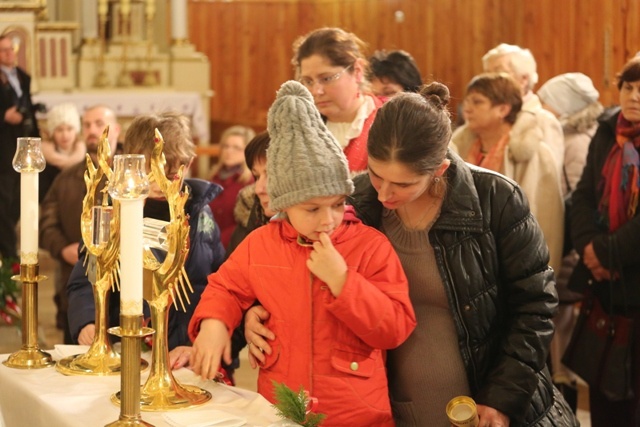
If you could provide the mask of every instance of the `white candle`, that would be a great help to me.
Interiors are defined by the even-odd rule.
[[[144,199],[120,199],[120,271],[121,298],[120,309],[122,315],[141,315],[143,310],[143,213]]]
[[[187,0],[171,0],[171,34],[173,40],[187,40]]]
[[[38,258],[38,171],[25,171],[21,172],[21,196],[20,207],[21,211],[20,222],[20,240],[21,264],[37,264]]]

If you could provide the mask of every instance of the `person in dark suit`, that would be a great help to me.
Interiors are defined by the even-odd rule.
[[[35,117],[30,92],[31,77],[23,70],[15,65],[16,61],[16,56],[11,38],[7,35],[0,35],[0,183],[0,247],[0,256],[4,258],[17,257],[17,239],[15,228],[20,215],[20,175],[13,169],[12,162],[16,149],[17,137],[39,137],[39,131]]]

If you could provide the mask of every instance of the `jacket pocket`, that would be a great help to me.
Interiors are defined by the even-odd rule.
[[[333,368],[341,372],[364,378],[369,378],[375,373],[377,357],[378,352],[373,351],[368,354],[364,354],[361,352],[338,349],[333,349],[331,356],[331,363]]]

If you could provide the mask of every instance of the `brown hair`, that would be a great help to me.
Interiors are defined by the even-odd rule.
[[[347,32],[340,28],[330,28],[326,27],[314,30],[307,34],[298,38],[293,45],[294,56],[291,61],[295,69],[296,75],[299,75],[301,61],[313,55],[319,55],[325,58],[334,66],[340,66],[346,68],[352,66],[357,60],[362,66],[365,77],[369,74],[369,64],[365,54],[367,47],[365,43],[359,38],[355,34]],[[363,86],[369,83],[363,81]],[[352,67],[348,72],[353,73]],[[367,89],[364,86],[360,89]]]
[[[510,124],[514,124],[523,104],[521,90],[516,81],[507,73],[502,72],[498,73],[485,73],[475,76],[468,85],[465,93],[477,92],[487,97],[493,106],[500,105],[509,105],[511,110],[504,120]]]
[[[617,85],[619,91],[622,87],[623,83],[628,82],[635,82],[640,80],[640,56],[636,55],[635,57],[630,60],[626,63],[621,71],[617,76],[618,81]]]
[[[266,160],[267,152],[270,142],[270,137],[267,131],[263,131],[255,136],[245,147],[245,161],[249,170],[253,169],[254,163],[260,160]]]
[[[189,119],[180,113],[167,112],[158,115],[154,114],[135,117],[126,132],[123,148],[125,153],[134,154],[144,154],[148,160],[155,144],[155,129],[157,128],[164,140],[164,147],[163,151],[166,159],[167,172],[174,172],[181,165],[188,166],[195,155],[195,147],[192,139]]]
[[[437,82],[422,86],[419,93],[401,93],[393,97],[379,110],[369,133],[367,148],[369,157],[384,162],[396,161],[406,166],[419,175],[426,175],[434,172],[442,163],[445,158],[452,132],[450,116],[447,106],[449,99],[449,91],[446,86]]]

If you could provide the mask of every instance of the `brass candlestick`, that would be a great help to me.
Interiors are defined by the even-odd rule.
[[[20,274],[11,278],[22,283],[22,310],[23,314],[22,329],[22,349],[12,354],[3,362],[7,367],[23,369],[45,368],[54,364],[50,354],[39,349],[37,340],[38,312],[37,283],[47,278],[39,275],[38,254],[38,173],[43,171],[46,164],[40,148],[41,140],[37,138],[22,137],[17,139],[17,148],[12,164],[14,169],[21,174],[21,205],[21,225],[20,246],[21,257]]]
[[[142,327],[143,321],[143,213],[144,199],[149,195],[149,182],[145,170],[145,155],[126,154],[114,157],[114,172],[109,184],[108,190],[111,197],[120,201],[121,217],[120,232],[121,236],[120,247],[121,286],[120,305],[120,327],[108,329],[110,333],[120,336],[122,343],[122,367],[120,392],[112,395],[112,400],[121,399],[119,419],[107,426],[150,426],[140,418],[140,365],[141,341],[144,337],[153,333],[151,329]]]
[[[154,426],[141,419],[140,410],[140,368],[141,340],[146,336],[153,334],[153,329],[142,327],[143,321],[142,315],[120,315],[120,322],[121,326],[108,329],[110,333],[121,337],[122,355],[121,391],[111,396],[112,403],[120,404],[121,409],[119,419],[105,426],[112,427]]]
[[[20,264],[20,275],[13,276],[11,279],[22,282],[22,310],[23,314],[22,327],[22,346],[20,350],[12,354],[2,363],[10,368],[25,369],[46,368],[55,364],[50,354],[41,350],[38,346],[37,338],[38,310],[37,283],[47,279],[46,276],[38,275],[39,265],[37,264]]]

